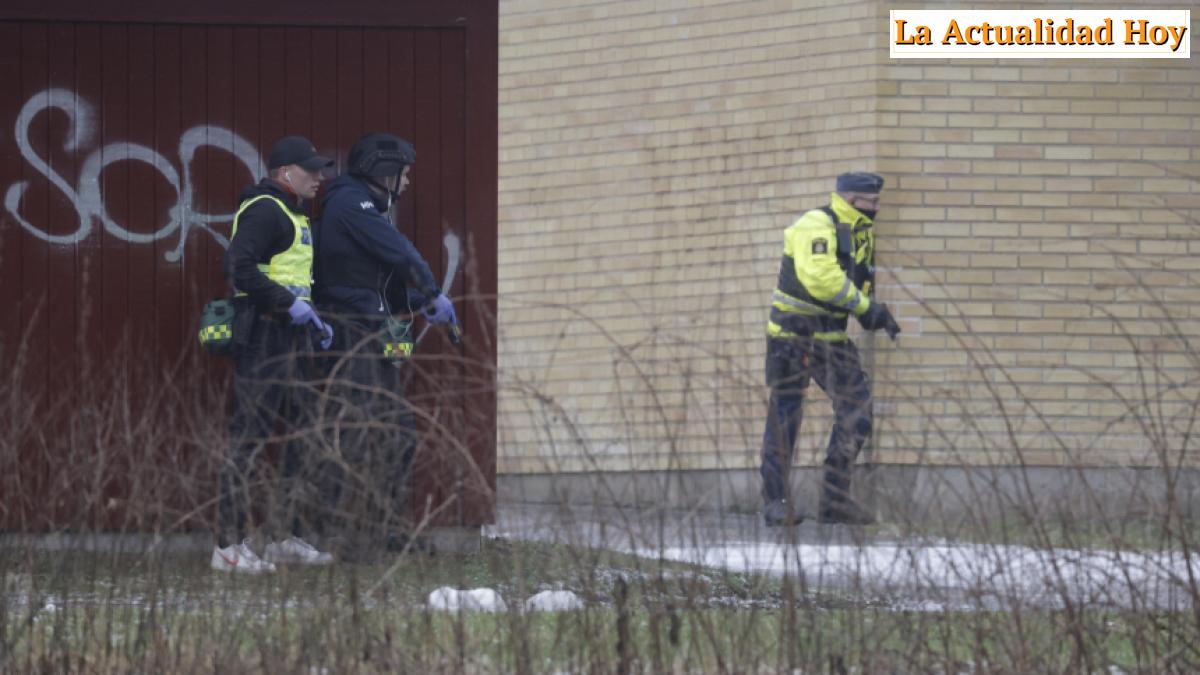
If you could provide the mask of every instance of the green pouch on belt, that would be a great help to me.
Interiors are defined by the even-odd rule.
[[[200,320],[199,339],[201,345],[212,355],[222,357],[232,356],[234,351],[234,324],[236,313],[234,303],[228,299],[213,299],[204,306]]]
[[[413,352],[414,342],[411,329],[412,321],[400,320],[390,316],[384,323],[383,340],[383,353],[386,359],[393,361],[401,361],[410,358]]]

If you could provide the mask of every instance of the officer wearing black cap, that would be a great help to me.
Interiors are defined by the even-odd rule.
[[[334,162],[318,154],[312,143],[301,136],[288,136],[275,143],[269,155],[269,176],[243,190],[233,222],[231,241],[224,258],[224,274],[234,287],[237,311],[234,391],[235,407],[230,426],[230,453],[220,472],[217,545],[212,557],[212,568],[223,571],[253,572],[273,570],[270,560],[329,561],[300,538],[300,520],[296,514],[302,461],[307,461],[295,432],[304,422],[307,405],[300,354],[312,352],[314,345],[328,349],[333,337],[332,329],[323,322],[312,305],[313,238],[306,207],[322,183],[322,171]],[[292,537],[266,546],[264,562],[246,541],[250,475],[279,419],[288,425],[292,440],[285,449],[278,498],[271,509],[273,533],[280,536],[289,528]]]
[[[403,397],[405,372],[401,366],[412,351],[411,315],[420,312],[431,322],[455,325],[457,321],[451,301],[441,292],[425,259],[392,222],[390,209],[408,185],[410,171],[417,158],[411,143],[390,133],[368,133],[349,149],[345,174],[332,181],[324,197],[317,232],[316,268],[318,308],[334,324],[337,338],[327,360],[331,398],[340,408],[329,413],[341,421],[337,446],[343,455],[340,466],[330,467],[327,477],[346,528],[339,533],[345,544],[344,555],[358,555],[384,544],[401,544],[406,535],[408,490],[415,445],[415,421]]]
[[[832,403],[836,419],[827,447],[818,518],[822,523],[870,524],[875,518],[850,496],[851,470],[856,456],[872,430],[871,391],[856,348],[845,332],[850,314],[867,330],[884,329],[893,340],[901,330],[886,306],[873,300],[875,236],[873,227],[884,178],[872,172],[841,173],[828,205],[807,212],[785,231],[783,255],[767,327],[766,381],[771,391],[761,453],[765,523],[772,526],[798,524],[805,513],[788,499],[787,478],[802,417],[802,403],[810,380],[815,379]]]

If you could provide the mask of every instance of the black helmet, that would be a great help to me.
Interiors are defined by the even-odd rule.
[[[411,143],[392,134],[381,132],[368,134],[357,141],[350,149],[347,159],[348,170],[350,174],[369,177],[382,177],[400,174],[405,166],[415,163],[415,150]]]

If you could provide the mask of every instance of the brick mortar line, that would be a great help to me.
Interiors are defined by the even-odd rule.
[[[565,7],[558,5],[556,9],[521,12],[509,12],[507,16],[529,16],[543,14],[549,11],[563,13],[596,7],[613,6],[629,6],[636,5],[636,3],[630,3],[626,0],[609,0],[605,1],[581,3],[576,2]],[[703,5],[703,8],[745,4],[740,0],[733,0],[728,2],[721,2]],[[656,8],[652,10],[635,14],[620,16],[638,16],[664,13]],[[503,21],[506,14],[502,10],[499,20]],[[556,7],[553,3],[545,3],[549,6]],[[838,5],[830,3],[830,6],[836,7]]]
[[[543,54],[514,57],[510,56],[506,60],[535,59],[548,56],[677,43],[684,44],[692,43],[698,40],[711,41],[769,34],[811,27],[818,35],[818,39],[831,41],[872,36],[874,32],[855,31],[851,30],[844,33],[831,33],[819,31],[821,27],[846,25],[845,18],[826,21],[814,22],[806,21],[788,24],[775,24],[766,30],[751,28],[707,35],[682,37],[670,40],[657,40],[652,35],[648,41],[620,44],[607,48],[591,47],[565,51],[554,51]],[[606,30],[599,26],[595,32],[581,32],[572,36],[529,40],[519,43],[502,41],[499,45],[501,61],[505,60],[504,49],[509,46],[532,45],[552,47],[558,45],[573,45],[585,38],[644,34],[662,32],[674,32],[695,27],[722,26],[780,16],[772,12],[761,12],[718,19],[617,30]],[[739,1],[717,5],[745,7],[751,4]],[[605,22],[607,18],[599,18],[586,24],[573,24],[577,26]],[[644,16],[663,15],[662,11],[647,14]],[[501,17],[500,32],[504,34],[505,28]],[[788,14],[804,15],[805,10]],[[845,51],[861,52],[862,50],[849,48]],[[524,30],[537,31],[536,26]],[[886,52],[886,47],[874,49]],[[754,49],[757,44],[745,46]],[[773,42],[766,44],[782,44]],[[507,29],[517,31],[522,29]]]

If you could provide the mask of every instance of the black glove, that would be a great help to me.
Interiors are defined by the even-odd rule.
[[[893,341],[900,332],[899,326],[885,304],[876,302],[872,302],[865,313],[856,317],[864,329],[872,331],[880,329],[884,329]]]

